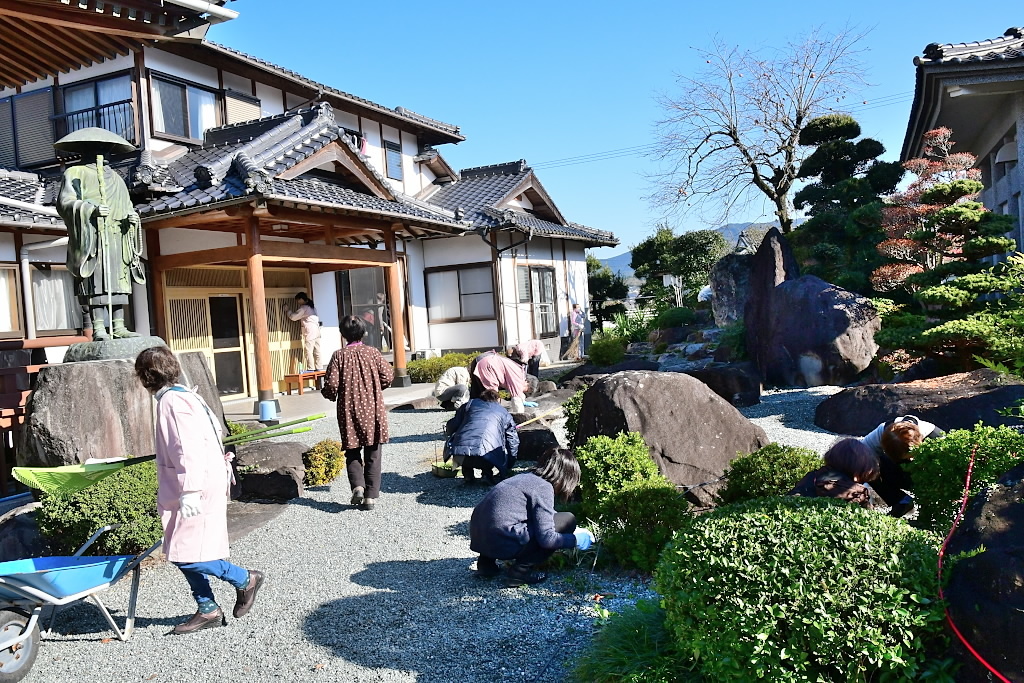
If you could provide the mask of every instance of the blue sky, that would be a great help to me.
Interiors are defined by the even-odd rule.
[[[644,175],[654,164],[635,149],[654,143],[653,124],[662,115],[654,96],[672,92],[676,74],[694,74],[703,63],[693,48],[707,47],[715,34],[728,43],[752,46],[780,46],[815,27],[834,30],[848,24],[869,32],[863,42],[868,88],[850,99],[865,134],[884,142],[890,160],[898,157],[906,127],[916,75],[912,60],[930,42],[960,42],[998,37],[1007,27],[1024,24],[1024,15],[995,11],[1000,3],[987,3],[988,12],[969,12],[962,1],[934,0],[927,3],[896,0],[837,3],[775,0],[694,3],[686,0],[620,2],[563,0],[559,2],[527,0],[511,3],[473,1],[360,3],[331,0],[300,0],[289,3],[243,0],[231,4],[241,17],[211,29],[210,38],[389,107],[402,106],[461,127],[467,141],[439,149],[456,169],[525,158],[568,219],[617,234],[622,246],[595,252],[603,258],[622,252],[649,235],[662,214],[642,199],[650,191]],[[772,209],[759,203],[729,217],[733,222],[771,219]],[[708,228],[695,216],[671,220],[677,230]],[[583,163],[552,163],[588,155],[600,160]]]

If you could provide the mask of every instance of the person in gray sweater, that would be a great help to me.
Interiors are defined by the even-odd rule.
[[[546,579],[546,575],[534,569],[559,549],[578,548],[585,551],[594,541],[593,535],[586,529],[577,530],[575,517],[569,512],[554,512],[555,496],[568,500],[579,484],[580,468],[572,452],[566,449],[551,449],[535,469],[502,481],[493,488],[474,509],[470,522],[470,549],[478,553],[477,574],[485,578],[495,577],[501,572],[496,560],[511,560],[512,564],[506,570],[506,584],[511,587],[538,583]]]

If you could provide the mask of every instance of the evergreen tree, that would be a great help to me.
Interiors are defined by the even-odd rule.
[[[591,308],[591,315],[596,321],[596,329],[601,330],[605,321],[611,319],[616,313],[625,313],[624,301],[628,294],[628,286],[619,273],[613,273],[609,267],[591,254],[587,254],[586,259]]]
[[[861,133],[859,124],[849,115],[831,114],[813,119],[800,133],[799,144],[816,148],[801,165],[798,176],[803,179],[816,179],[796,194],[794,204],[797,209],[806,209],[810,218],[789,236],[803,273],[811,274],[850,290],[862,293],[870,292],[869,275],[884,261],[874,246],[886,237],[882,227],[882,197],[894,192],[904,173],[899,163],[877,161],[885,150],[881,143],[871,138],[856,139]]]

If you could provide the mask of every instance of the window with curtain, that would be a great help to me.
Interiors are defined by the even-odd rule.
[[[65,331],[81,329],[83,324],[81,308],[74,293],[74,281],[72,275],[62,267],[55,266],[43,267],[34,266],[31,274],[32,284],[33,308],[35,316],[36,329],[41,334],[47,331]]]
[[[206,130],[218,125],[217,96],[215,92],[192,85],[173,81],[154,76],[151,80],[151,94],[153,117],[153,131],[181,138],[201,140]]]
[[[531,304],[534,323],[535,333],[539,338],[548,337],[557,335],[557,317],[555,307],[556,288],[555,283],[555,272],[552,267],[542,266],[517,266],[516,275],[518,302],[522,304]]]
[[[131,79],[127,73],[117,76],[63,87],[63,95],[66,131],[71,132],[87,127],[98,126],[115,133],[131,141],[134,137],[134,113],[132,107]]]
[[[483,266],[460,267],[432,270],[425,273],[428,301],[428,318],[430,322],[452,322],[493,319],[495,315],[492,272],[490,265]]]
[[[18,302],[19,298],[16,267],[13,265],[7,266],[3,264],[0,268],[0,302],[4,302],[0,306],[0,336],[15,336],[21,328],[18,312]]]

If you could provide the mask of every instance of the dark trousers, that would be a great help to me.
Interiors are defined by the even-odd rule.
[[[885,455],[880,455],[879,460],[879,477],[869,484],[890,508],[899,503],[907,494],[903,491],[912,489],[912,481],[909,475],[899,464]]]
[[[364,498],[377,499],[380,493],[381,473],[381,444],[346,450],[346,469],[351,488],[362,487],[364,491]]]
[[[540,377],[539,373],[541,356],[537,355],[530,358],[527,363],[527,374],[532,375],[539,378]]]
[[[536,565],[546,561],[556,550],[543,548],[532,538],[522,548],[514,559],[517,565]],[[568,512],[557,512],[554,516],[554,528],[557,533],[573,533],[576,529],[577,525],[575,516]]]
[[[492,484],[496,483],[494,479],[494,468],[491,462],[481,456],[463,456],[461,468],[464,480],[471,481],[477,478],[474,470],[479,470],[485,479]]]

